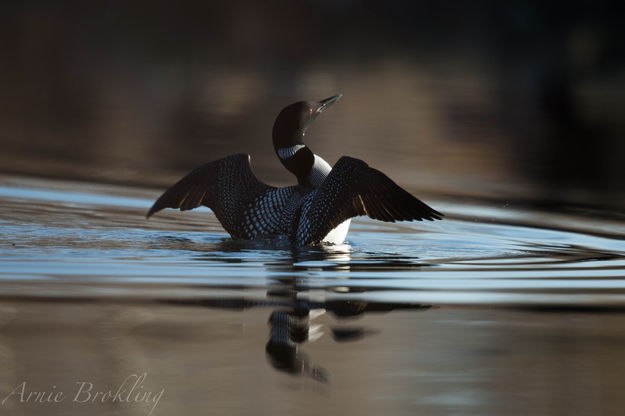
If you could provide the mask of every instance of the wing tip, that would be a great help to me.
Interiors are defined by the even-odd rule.
[[[154,205],[146,214],[146,219],[148,219],[157,211],[154,207]]]
[[[439,211],[433,210],[433,214],[434,219],[438,220],[442,220],[445,215]]]
[[[159,198],[152,206],[148,211],[146,214],[146,219],[148,219],[153,215],[164,208],[164,207],[159,204],[161,198]]]
[[[432,209],[432,211],[427,219],[431,221],[438,220],[442,220],[445,215],[437,211]]]

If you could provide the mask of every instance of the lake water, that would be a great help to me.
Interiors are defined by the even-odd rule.
[[[208,209],[191,212],[164,211],[147,221],[144,216],[159,190],[1,176],[0,187],[0,387],[3,415],[84,414],[128,415],[207,414],[354,414],[443,415],[560,414],[564,415],[621,414],[625,405],[625,220],[619,213],[582,210],[559,212],[533,209],[511,202],[498,204],[473,198],[435,197],[426,201],[447,216],[442,222],[384,223],[362,218],[353,221],[346,245],[299,249],[231,240]]]

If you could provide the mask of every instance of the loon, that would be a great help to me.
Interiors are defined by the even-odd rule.
[[[400,187],[382,172],[368,166],[364,161],[347,156],[341,157],[333,167],[313,152],[303,143],[303,137],[312,122],[331,105],[341,98],[341,93],[318,102],[302,101],[290,105],[281,110],[274,123],[272,133],[275,152],[286,169],[296,176],[298,185],[283,187],[273,187],[258,180],[251,169],[250,156],[246,154],[236,154],[208,163],[193,170],[164,192],[155,202],[147,214],[147,218],[165,208],[179,208],[182,212],[202,205],[210,208],[226,231],[234,238],[255,239],[278,236],[287,238],[293,246],[307,246],[322,243],[342,244],[345,240],[352,217],[364,215],[386,222],[441,219],[443,215],[419,200]]]

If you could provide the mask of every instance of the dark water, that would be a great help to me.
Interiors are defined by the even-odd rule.
[[[290,248],[230,240],[209,211],[185,213],[167,211],[148,221],[143,216],[157,192],[136,188],[4,177],[0,189],[0,396],[7,414],[144,414],[200,413],[211,414],[317,414],[321,412],[375,414],[618,414],[624,409],[625,339],[625,221],[616,214],[582,211],[563,213],[533,210],[510,203],[499,205],[473,199],[441,198],[427,201],[447,215],[443,222],[385,224],[367,219],[354,220],[346,245],[294,250]],[[60,403],[38,403],[30,392],[62,393]]]

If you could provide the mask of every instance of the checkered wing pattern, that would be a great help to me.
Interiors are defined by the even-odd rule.
[[[286,207],[294,187],[277,188],[264,184],[257,179],[251,169],[249,155],[236,154],[206,164],[192,171],[163,193],[157,200],[147,214],[147,218],[165,208],[177,208],[183,211],[193,209],[201,205],[211,208],[224,228],[234,238],[249,238],[261,234],[276,234],[284,224],[279,219],[281,208]]]
[[[307,245],[319,243],[331,230],[349,218],[362,215],[386,222],[441,219],[443,215],[422,202],[400,187],[383,173],[370,167],[361,160],[344,156],[336,164],[319,189],[307,195],[302,205],[301,215],[296,236],[296,245]]]
[[[271,189],[255,198],[248,204],[241,217],[241,221],[243,227],[241,236],[244,238],[253,239],[265,236],[285,235],[289,235],[297,216],[300,199],[296,191],[296,186],[276,188]]]

